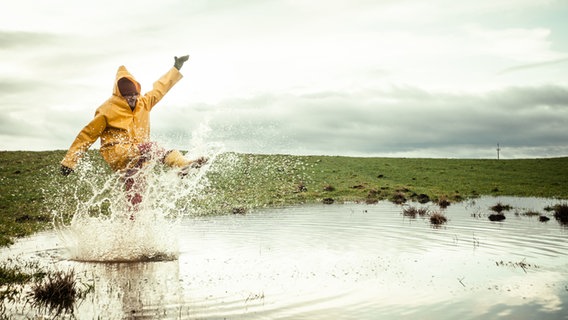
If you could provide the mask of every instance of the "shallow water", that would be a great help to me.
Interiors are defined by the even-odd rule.
[[[553,219],[545,223],[521,213],[533,209],[547,215],[543,208],[560,202],[550,199],[518,198],[482,198],[453,205],[442,211],[449,221],[439,228],[434,228],[427,217],[408,218],[403,215],[401,206],[386,202],[375,204],[314,205],[262,210],[247,214],[183,219],[171,232],[169,241],[177,239],[177,259],[166,261],[116,263],[100,263],[73,261],[55,232],[40,233],[1,251],[1,258],[17,256],[21,259],[38,260],[57,269],[73,268],[82,281],[94,284],[95,288],[75,309],[77,319],[120,318],[171,319],[378,319],[568,319],[568,230]],[[502,222],[489,222],[490,207],[498,202],[511,205],[514,209],[505,213],[507,219]],[[15,315],[32,316],[36,311],[27,309]],[[441,210],[432,204],[430,210]]]

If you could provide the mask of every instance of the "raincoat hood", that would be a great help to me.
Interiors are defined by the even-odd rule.
[[[113,88],[113,95],[117,96],[122,97],[122,93],[121,95],[118,85],[118,81],[122,78],[125,78],[129,80],[135,85],[138,92],[139,93],[141,93],[141,86],[139,82],[135,80],[135,79],[131,74],[124,66],[120,66],[117,71],[117,72]]]

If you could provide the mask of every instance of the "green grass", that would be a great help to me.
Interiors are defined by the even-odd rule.
[[[426,194],[434,201],[445,198],[455,201],[480,195],[503,195],[568,198],[568,189],[565,185],[568,177],[568,158],[512,160],[488,160],[369,158],[311,156],[309,157],[298,157],[305,167],[302,173],[307,191],[297,198],[312,201],[330,197],[338,201],[362,201],[371,197],[381,199],[391,199],[396,193],[403,193],[409,198],[421,194]],[[331,186],[334,191],[324,191],[325,186]]]
[[[355,201],[371,203],[385,199],[397,202],[421,199],[428,199],[442,205],[442,201],[457,201],[482,195],[493,195],[528,196],[568,199],[568,157],[560,158],[505,160],[369,158],[324,156],[256,155],[227,153],[220,155],[212,165],[207,174],[209,184],[203,191],[203,197],[177,200],[191,203],[199,209],[199,214],[214,214],[243,213],[254,208],[306,203]],[[59,163],[66,151],[26,152],[5,152],[0,152],[0,247],[11,245],[15,238],[27,236],[52,226],[52,209],[57,208],[62,216],[71,217],[78,201],[83,201],[92,195],[93,185],[95,190],[111,177],[112,173],[97,151],[90,151],[88,157],[94,168],[86,186],[76,173],[64,178],[59,172]],[[20,293],[22,284],[30,281],[38,275],[24,268],[3,263],[0,268],[0,300],[11,301]],[[557,219],[568,220],[566,206],[554,208]]]
[[[236,154],[229,153],[219,156],[208,174],[210,185],[206,190],[206,199],[191,200],[202,208],[202,214],[229,213],[235,209],[319,202],[332,198],[336,203],[347,201],[373,202],[378,200],[417,199],[418,195],[426,195],[433,201],[445,200],[457,201],[481,195],[494,195],[529,196],[568,199],[568,157],[558,158],[508,160],[458,159],[380,158],[363,158],[328,156],[303,156]],[[73,208],[73,202],[78,201],[71,192],[78,179],[76,174],[66,177],[59,175],[59,163],[65,151],[27,152],[5,152],[0,152],[0,246],[10,245],[14,239],[51,227],[51,210],[55,202],[66,203],[68,208]],[[112,173],[96,151],[90,151],[89,156],[98,168],[96,180],[100,183]]]

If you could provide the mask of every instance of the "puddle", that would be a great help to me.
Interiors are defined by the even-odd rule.
[[[55,232],[45,232],[19,241],[11,247],[0,251],[0,258],[15,257],[24,260],[37,260],[58,269],[73,268],[82,281],[94,283],[94,289],[75,309],[74,316],[79,319],[120,318],[175,319],[323,319],[338,318],[361,319],[499,319],[567,319],[568,301],[568,231],[542,209],[561,201],[534,198],[488,197],[453,205],[442,211],[449,221],[438,228],[433,228],[427,217],[408,218],[402,214],[402,207],[385,201],[375,204],[314,205],[262,210],[247,214],[182,219],[170,236],[177,241],[177,259],[167,261],[98,263],[70,260],[68,252]],[[505,212],[506,220],[499,222],[489,221],[490,207],[498,202],[514,206],[513,210]],[[552,218],[543,224],[538,218],[522,215],[528,210],[538,211]],[[14,318],[34,317],[37,311],[17,309]],[[431,204],[430,209],[440,210]]]

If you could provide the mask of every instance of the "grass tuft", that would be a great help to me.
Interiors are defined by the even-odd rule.
[[[337,190],[334,188],[336,187],[332,187],[334,186],[327,184],[329,185],[326,185],[324,186],[323,191],[330,192]]]
[[[444,209],[448,207],[451,203],[450,202],[445,195],[444,195],[440,197],[436,202],[440,208]]]
[[[504,211],[508,211],[512,209],[512,206],[508,205],[504,205],[500,202],[499,202],[495,205],[490,207],[491,210],[497,213],[500,213]]]
[[[52,313],[57,317],[63,314],[73,314],[75,303],[80,299],[84,298],[86,294],[92,290],[92,286],[87,286],[85,290],[80,290],[77,286],[74,269],[66,271],[58,271],[49,273],[42,279],[35,282],[32,286],[32,291],[30,297],[33,302],[33,306],[41,309],[45,309]]]
[[[447,222],[447,219],[443,213],[439,212],[435,212],[430,215],[430,221],[431,225],[435,227],[439,227],[443,224]]]
[[[531,217],[535,216],[539,216],[542,215],[538,212],[533,210],[529,210],[525,212],[524,211],[523,215]]]
[[[560,224],[564,225],[568,225],[568,204],[563,203],[565,204],[558,204],[553,207],[554,211],[554,216],[555,218]]]
[[[490,214],[488,217],[489,220],[492,221],[502,221],[506,219],[505,215],[502,213],[496,213],[494,214]]]
[[[418,215],[422,217],[428,214],[428,210],[425,208],[417,208],[412,206],[408,206],[403,209],[403,216],[414,218]]]

